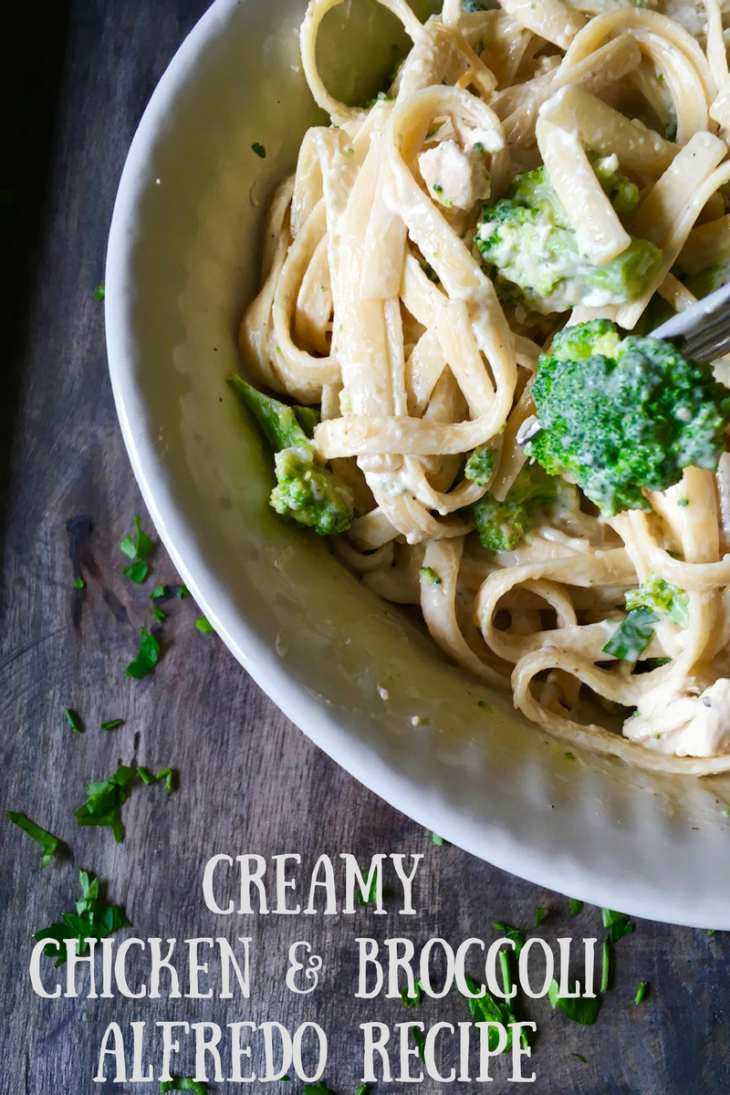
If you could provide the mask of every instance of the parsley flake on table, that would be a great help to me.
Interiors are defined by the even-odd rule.
[[[183,599],[193,597],[189,590],[185,584],[180,584],[177,590],[176,594],[176,598]]]
[[[443,846],[445,842],[444,838],[433,832],[431,832],[431,840],[434,845],[439,847]]]
[[[595,1024],[603,1000],[599,997],[561,997],[559,993],[559,986],[557,981],[553,979],[550,986],[548,994],[551,1006],[554,1010],[558,1005],[569,1019],[582,1025],[591,1025]]]
[[[539,927],[546,913],[546,909],[542,907],[537,907],[536,911],[535,922],[534,928]]]
[[[118,766],[115,773],[108,780],[91,782],[87,786],[87,801],[73,813],[79,826],[111,827],[116,843],[124,841],[124,829],[121,818],[121,808],[127,800],[130,787],[138,775],[148,785],[160,779],[165,779],[167,796],[171,793],[173,786],[173,774],[171,768],[165,768],[155,778],[143,767]]]
[[[252,149],[256,155],[263,159],[266,157],[266,149],[261,143],[256,142],[251,145]]]
[[[127,666],[126,675],[138,679],[142,679],[150,673],[159,660],[160,654],[160,644],[156,637],[142,627],[139,648],[136,658]]]
[[[425,1061],[425,1039],[423,1033],[417,1028],[412,1028],[412,1032],[414,1040],[418,1053],[419,1058],[423,1061]]]
[[[99,879],[91,879],[88,873],[81,869],[79,876],[83,898],[75,903],[76,913],[62,913],[61,922],[52,924],[34,934],[33,938],[38,942],[46,939],[59,942],[60,950],[51,945],[44,947],[44,953],[47,957],[56,958],[55,967],[66,963],[66,949],[64,945],[66,940],[75,940],[75,953],[79,955],[84,954],[88,948],[87,940],[91,938],[102,938],[121,928],[132,926],[121,907],[116,905],[110,905],[99,893]]]
[[[85,589],[85,582],[83,578],[79,576],[75,579],[74,584],[74,589]]]
[[[154,543],[141,527],[139,516],[135,516],[135,538],[128,534],[119,544],[120,550],[132,561],[124,570],[124,574],[137,584],[143,584],[149,572],[147,561],[154,549]]]
[[[602,912],[603,926],[609,930],[610,939],[611,943],[616,944],[623,936],[633,933],[633,925],[630,923],[628,915],[603,908]]]
[[[80,718],[76,712],[71,709],[64,709],[64,713],[68,723],[74,732],[80,734],[84,732],[84,727]]]
[[[196,621],[195,625],[198,630],[204,633],[214,633],[214,626],[210,623],[206,617],[201,617]]]
[[[576,899],[570,898],[570,915],[574,916],[581,912],[583,906],[583,902]]]
[[[647,982],[641,982],[638,988],[637,993],[635,999],[635,1004],[638,1005],[641,1003],[645,996],[649,983]]]
[[[170,595],[170,591],[168,587],[164,585],[157,585],[150,595],[150,599],[160,599],[168,597]]]
[[[94,293],[95,298],[99,301],[105,300],[105,283],[100,283]]]
[[[600,989],[601,993],[605,993],[608,988],[610,965],[610,961],[609,942],[608,937],[604,937],[602,948],[602,968]]]
[[[117,728],[122,725],[123,725],[124,721],[122,718],[115,718],[101,723],[101,729],[104,731],[110,731]]]
[[[156,622],[161,623],[165,621],[167,617],[166,612],[156,605],[153,605],[152,609],[152,613],[153,617]]]
[[[520,929],[501,921],[493,922],[493,927],[502,935],[513,942],[515,947],[514,952],[516,957],[519,957],[521,951],[525,943],[524,934]]]
[[[485,989],[485,995],[479,998],[467,997],[472,1018],[476,1022],[502,1023],[507,1032],[507,1041],[503,1053],[509,1052],[512,1045],[512,1031],[509,1024],[515,1021],[514,1016],[508,1002],[500,1003]],[[498,1031],[493,1027],[489,1027],[488,1046],[489,1050],[494,1050],[500,1041]],[[481,987],[470,977],[466,975],[465,983],[471,993],[477,993]]]
[[[186,1091],[195,1093],[195,1095],[207,1095],[209,1089],[206,1083],[187,1077],[173,1077],[170,1081],[160,1081],[160,1091],[161,1095],[170,1091]]]
[[[422,996],[422,983],[420,980],[415,983],[414,988],[415,992],[413,996],[409,994],[407,986],[402,989],[400,993],[401,1000],[407,1008],[411,1008],[420,1004]]]
[[[55,852],[63,844],[59,839],[39,826],[22,813],[6,810],[6,817],[34,840],[41,845],[42,853],[41,862],[43,869],[47,866]]]

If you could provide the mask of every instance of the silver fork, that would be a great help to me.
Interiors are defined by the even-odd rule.
[[[722,356],[730,350],[730,282],[671,318],[650,333],[650,337],[671,341],[683,355],[696,361],[710,361]]]

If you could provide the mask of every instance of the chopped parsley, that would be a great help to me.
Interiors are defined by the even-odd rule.
[[[521,930],[501,921],[493,922],[493,927],[505,937],[511,940],[515,946],[515,956],[518,958],[525,942],[524,935]],[[500,959],[504,953],[505,959],[507,956],[505,952],[501,952]]]
[[[570,915],[574,916],[581,912],[583,906],[583,902],[576,899],[570,898]]]
[[[121,818],[121,808],[127,800],[130,786],[138,776],[148,785],[162,778],[166,780],[166,789],[168,796],[173,788],[173,774],[170,768],[164,769],[154,778],[144,767],[118,766],[115,773],[107,780],[91,782],[87,786],[87,801],[73,813],[79,826],[111,827],[116,843],[124,841],[124,829]]]
[[[420,980],[414,984],[415,995],[410,995],[406,986],[400,991],[400,998],[407,1008],[410,1008],[420,1004],[422,996],[422,984]]]
[[[62,843],[59,839],[39,826],[22,813],[6,810],[6,817],[34,840],[41,845],[42,852],[41,861],[42,867],[45,868]]]
[[[157,585],[150,595],[150,599],[160,599],[168,597],[170,594],[168,587],[164,585]]]
[[[421,1061],[425,1061],[424,1051],[425,1053],[425,1039],[421,1031],[413,1027],[412,1032],[415,1044]]]
[[[159,660],[160,654],[160,642],[149,632],[142,627],[139,649],[136,658],[127,666],[126,675],[137,679],[142,679],[150,673]]]
[[[641,1003],[645,996],[648,986],[649,982],[642,981],[639,986],[637,992],[635,999],[635,1004],[637,1005]]]
[[[256,142],[251,145],[252,149],[256,155],[263,159],[266,157],[266,149],[261,143]]]
[[[77,713],[71,709],[64,709],[65,716],[69,725],[75,733],[84,733],[84,728],[83,724]]]
[[[607,991],[609,978],[610,966],[609,942],[608,937],[604,937],[602,949],[602,966],[600,992],[604,993]]]
[[[564,753],[564,759],[568,761],[572,761],[575,760],[575,755],[571,752],[569,751]]]
[[[558,982],[553,978],[548,992],[550,1003],[553,1009],[559,1006],[570,1020],[585,1026],[594,1024],[596,1020],[601,1007],[602,1001],[600,997],[591,998],[585,997],[560,997]]]
[[[537,907],[536,911],[535,922],[534,928],[539,927],[546,913],[546,909],[542,907]]]
[[[137,584],[143,584],[149,572],[147,561],[154,549],[154,543],[148,535],[141,528],[139,516],[135,516],[135,537],[128,535],[119,543],[120,550],[132,561],[124,570],[124,575]]]
[[[74,584],[74,589],[85,589],[85,582],[83,578],[79,576],[75,579]]]
[[[423,581],[430,585],[442,585],[442,580],[438,573],[430,567],[421,567],[419,570],[419,575]]]
[[[431,840],[433,844],[440,847],[444,845],[444,838],[433,832],[431,832]]]
[[[628,915],[603,908],[602,912],[603,926],[609,930],[610,938],[611,943],[616,943],[624,936],[632,933],[634,926],[630,923]]]
[[[101,724],[101,729],[104,731],[110,731],[115,729],[124,724],[124,720],[121,718],[115,718],[110,720],[106,721]]]
[[[149,567],[143,560],[136,560],[123,570],[124,575],[136,584],[142,585],[147,578],[149,571]]]
[[[164,622],[167,616],[164,610],[157,605],[153,605],[152,609],[152,613],[153,617],[156,622],[160,623]]]
[[[508,1024],[514,1021],[514,1016],[507,1001],[500,1003],[485,988],[485,995],[479,998],[468,998],[469,1006],[472,1017],[475,1022],[501,1023],[507,1031],[507,1042],[503,1051],[505,1053],[511,1049],[512,1043],[512,1031]],[[488,1039],[488,1049],[495,1050],[499,1040],[498,1031],[490,1025]],[[471,978],[467,976],[465,982],[470,992],[474,993],[480,991],[480,986]]]
[[[195,624],[196,628],[200,631],[204,633],[213,633],[214,629],[213,625],[209,622],[207,618],[203,616],[198,619]]]
[[[75,953],[79,955],[84,954],[88,948],[87,940],[91,938],[102,938],[121,928],[132,926],[121,907],[116,905],[110,905],[99,893],[99,880],[90,878],[88,873],[81,869],[79,876],[83,898],[75,903],[76,913],[62,913],[61,923],[55,923],[35,933],[33,937],[37,943],[45,939],[57,941],[61,946],[60,952],[50,944],[44,948],[44,953],[47,957],[56,958],[55,966],[58,967],[66,962],[65,940],[75,940]]]
[[[191,597],[192,595],[189,590],[185,584],[180,584],[177,590],[176,595],[177,599],[183,599]]]
[[[640,656],[649,644],[658,618],[655,613],[645,607],[639,607],[629,610],[624,619],[603,648],[603,652],[610,654],[619,659],[633,662],[637,661]]]
[[[483,700],[478,700],[477,705],[478,707],[491,713],[492,709],[490,704]]]
[[[586,1064],[587,1062],[586,1058],[582,1055],[578,1053],[575,1052],[571,1054],[574,1058],[578,1059],[581,1063]]]
[[[360,905],[366,905],[376,900],[377,892],[377,871],[374,869],[371,879],[369,889],[366,897],[363,897],[362,892],[359,888],[357,894],[357,903]]]
[[[94,293],[95,298],[99,301],[105,300],[105,283],[100,283]]]
[[[169,1081],[160,1081],[160,1091],[161,1095],[170,1091],[183,1091],[192,1092],[196,1095],[207,1095],[209,1089],[206,1083],[186,1077],[174,1077]]]

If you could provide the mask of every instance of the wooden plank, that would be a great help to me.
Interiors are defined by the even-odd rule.
[[[0,752],[6,807],[24,811],[69,843],[71,855],[41,871],[37,847],[9,824],[1,830],[0,902],[4,911],[0,995],[7,1009],[0,1035],[0,1092],[41,1094],[91,1091],[101,1033],[109,1022],[279,1020],[293,1030],[301,1021],[316,1020],[329,1035],[328,1085],[345,1095],[359,1086],[361,1058],[359,1024],[375,1018],[391,1024],[410,1019],[467,1021],[469,1009],[457,993],[407,1012],[399,1000],[357,1001],[355,936],[409,936],[419,945],[437,934],[456,944],[471,935],[492,940],[495,918],[529,927],[539,904],[550,909],[541,932],[548,940],[567,935],[601,937],[600,912],[589,908],[571,920],[566,899],[539,890],[450,846],[434,847],[429,835],[340,770],[280,714],[215,638],[197,631],[192,601],[173,601],[163,630],[165,654],[153,677],[137,683],[123,676],[142,625],[150,623],[149,584],[178,580],[164,551],[158,547],[148,585],[138,588],[123,578],[119,541],[138,512],[149,529],[116,423],[105,363],[102,308],[92,292],[102,278],[105,242],[116,185],[133,132],[152,89],[179,43],[206,7],[205,0],[120,0],[116,5],[80,0],[57,9],[57,39],[49,45],[41,4],[30,5],[5,39],[4,54],[34,43],[27,53],[45,60],[32,75],[54,110],[41,109],[44,96],[25,97],[20,67],[15,67],[15,102],[28,121],[26,151],[34,165],[47,165],[45,218],[37,211],[19,227],[36,260],[17,285],[12,362],[21,377],[19,408],[9,396],[4,410],[15,422],[5,520],[0,617]],[[724,936],[642,923],[615,948],[615,979],[595,1029],[571,1024],[544,1001],[527,1003],[522,1011],[540,1025],[534,1060],[540,1095],[684,1095],[698,1086],[707,1095],[728,1091],[727,942]],[[252,1000],[42,1000],[33,993],[27,975],[31,933],[73,907],[79,866],[107,879],[111,901],[124,903],[138,937],[254,936]],[[217,917],[205,908],[200,887],[203,864],[214,853],[302,854],[304,878],[322,851],[333,856],[351,850],[363,864],[376,852],[422,852],[426,856],[413,919],[361,909],[354,917]],[[162,787],[135,787],[123,812],[127,840],[116,846],[108,829],[77,828],[71,812],[83,801],[85,782],[108,776],[120,762],[178,769],[181,788],[166,802]],[[288,945],[305,937],[325,959],[324,983],[310,996],[295,996],[284,986]],[[86,733],[76,736],[64,721],[63,708],[72,706],[85,720]],[[506,1058],[495,1067],[497,1095],[510,1091]],[[94,523],[87,537],[78,521],[73,560],[68,522],[81,516]],[[651,991],[639,1009],[632,1002],[639,980],[650,980]],[[186,1044],[178,1072],[192,1073],[193,1050]],[[125,726],[105,734],[99,723],[122,716]],[[76,562],[87,585],[73,590]],[[418,1090],[436,1093],[442,1085],[427,1081]],[[238,1090],[225,1082],[213,1091]]]

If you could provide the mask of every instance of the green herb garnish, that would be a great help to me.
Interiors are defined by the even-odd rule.
[[[420,1004],[422,996],[422,984],[420,980],[414,984],[414,995],[409,994],[407,986],[402,989],[400,993],[400,998],[407,1008],[411,1008],[419,1004]]]
[[[583,902],[576,899],[571,898],[569,899],[570,905],[570,915],[574,916],[581,912],[583,906]]]
[[[105,300],[105,283],[100,283],[94,293],[95,298],[99,301]]]
[[[553,1009],[559,1006],[571,1021],[577,1022],[581,1025],[593,1025],[596,1021],[602,1002],[600,997],[590,998],[584,997],[566,998],[560,997],[558,982],[553,978],[548,994],[550,1002]]]
[[[71,709],[64,709],[64,713],[68,723],[74,732],[79,734],[84,732],[84,726],[78,714]]]
[[[536,911],[535,922],[535,928],[539,927],[546,913],[546,909],[542,907],[537,907]]]
[[[130,565],[124,569],[124,574],[137,584],[141,584],[145,581],[149,571],[146,561],[154,549],[154,543],[151,539],[141,528],[139,516],[135,516],[135,537],[128,535],[119,543],[120,550],[132,561]]]
[[[50,833],[39,826],[22,813],[7,810],[6,817],[34,840],[41,845],[42,853],[41,862],[43,869],[47,866],[55,852],[61,846],[62,842]]]
[[[122,718],[116,718],[103,722],[101,725],[101,729],[104,731],[109,731],[113,730],[122,725],[123,725],[124,721]]]
[[[126,675],[137,679],[142,679],[150,673],[159,660],[160,654],[160,642],[149,632],[142,627],[139,649],[136,658],[127,666]]]
[[[55,923],[35,933],[33,937],[37,942],[45,939],[58,941],[61,946],[60,953],[50,945],[43,949],[47,957],[56,958],[55,967],[59,966],[66,962],[66,950],[63,944],[67,939],[75,940],[75,953],[79,955],[84,954],[88,948],[87,940],[91,938],[102,938],[121,928],[132,926],[120,906],[108,904],[99,894],[99,879],[91,880],[88,873],[81,869],[79,876],[82,893],[82,899],[76,902],[76,913],[62,913],[61,923]]]
[[[161,1095],[170,1091],[183,1091],[192,1092],[196,1095],[207,1095],[209,1089],[206,1083],[187,1077],[174,1077],[169,1081],[160,1081],[160,1091]]]
[[[624,936],[632,933],[633,927],[627,915],[622,913],[603,908],[602,912],[603,926],[609,930],[611,943],[615,943]]]
[[[637,1005],[641,1003],[646,993],[648,986],[649,982],[641,982],[638,988],[637,993],[635,998],[635,1002]]]
[[[609,942],[608,937],[604,937],[602,949],[602,963],[601,982],[600,989],[601,993],[605,993],[608,987],[610,959],[609,948]]]
[[[444,845],[444,838],[433,832],[431,832],[431,840],[433,844],[440,847]]]
[[[633,662],[637,661],[651,640],[658,617],[652,611],[645,607],[640,607],[628,611],[623,621],[603,648],[603,652],[610,654],[619,659]]]
[[[166,612],[156,605],[153,605],[152,609],[152,613],[153,617],[156,622],[161,623],[165,621],[167,617]]]
[[[430,585],[442,585],[442,579],[434,569],[430,567],[421,567],[419,570],[419,574],[422,580],[423,580]]]
[[[77,577],[74,582],[74,589],[85,589],[85,580],[81,577]]]
[[[164,778],[166,782],[166,791],[169,796],[173,786],[173,774],[170,768],[165,768],[154,778],[144,767],[119,766],[114,774],[107,780],[92,782],[87,785],[87,802],[77,809],[74,816],[80,826],[110,827],[117,843],[124,841],[124,829],[121,819],[121,808],[127,800],[130,787],[138,775],[147,785]]]
[[[263,159],[266,157],[266,152],[265,147],[261,144],[255,141],[251,147],[256,155]]]
[[[514,1016],[507,1002],[499,1003],[485,988],[485,995],[479,998],[467,997],[471,1014],[475,1022],[501,1023],[507,1031],[507,1044],[502,1052],[507,1052],[511,1049],[512,1041],[512,1030],[509,1024],[514,1021]],[[498,1044],[499,1038],[498,1031],[493,1027],[489,1028],[488,1048],[493,1051]],[[465,982],[470,992],[474,993],[479,991],[480,987],[471,977],[465,976]]]
[[[204,633],[214,633],[214,626],[210,623],[206,617],[201,617],[196,621],[195,625],[198,630]]]

